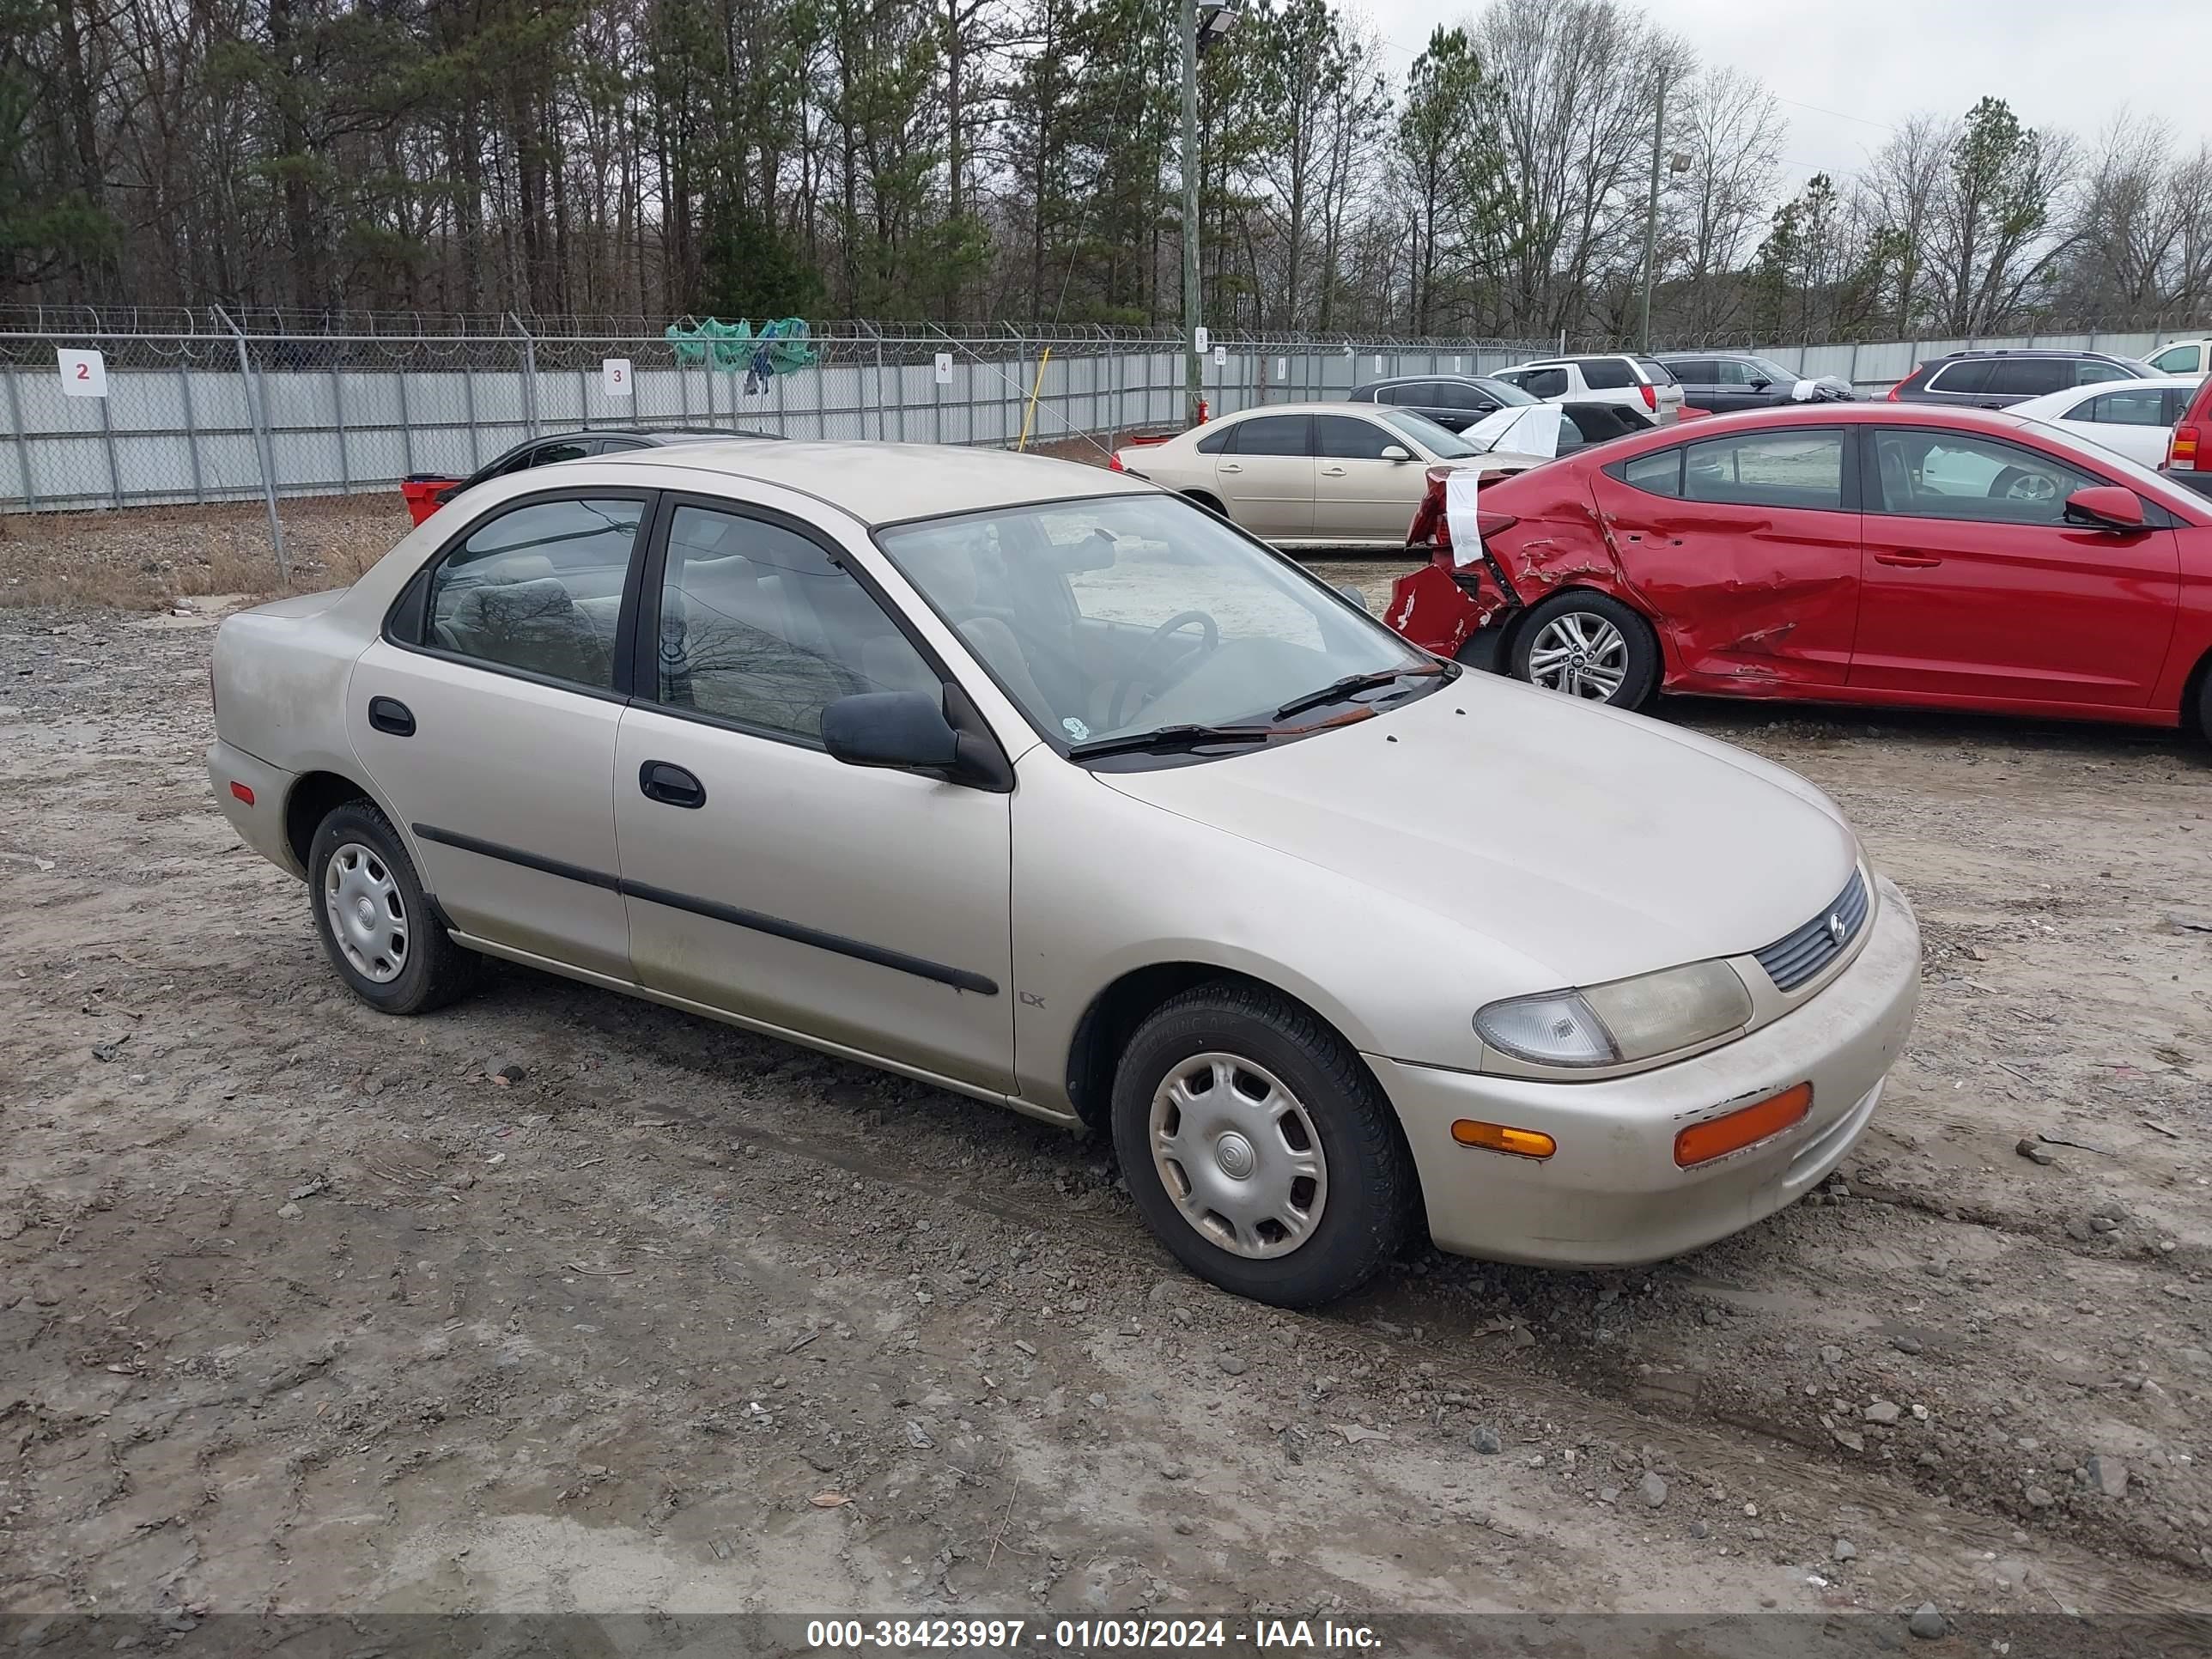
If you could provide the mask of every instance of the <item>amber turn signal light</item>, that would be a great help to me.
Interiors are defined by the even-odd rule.
[[[1557,1149],[1553,1138],[1542,1133],[1479,1121],[1463,1119],[1454,1121],[1451,1131],[1454,1139],[1459,1144],[1534,1159],[1549,1158]]]
[[[1769,1138],[1800,1121],[1808,1112],[1813,1098],[1813,1087],[1808,1081],[1724,1115],[1685,1127],[1674,1139],[1674,1160],[1680,1167],[1687,1168],[1706,1163]]]

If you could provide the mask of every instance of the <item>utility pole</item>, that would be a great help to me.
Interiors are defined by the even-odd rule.
[[[1183,315],[1185,355],[1186,425],[1197,425],[1202,394],[1202,367],[1197,337],[1200,325],[1199,223],[1200,209],[1197,74],[1198,45],[1198,0],[1181,0],[1182,122],[1181,167],[1183,191]]]
[[[1662,62],[1656,69],[1655,117],[1649,188],[1641,314],[1640,349],[1648,354],[1651,349],[1651,306],[1656,269],[1656,240],[1660,172],[1663,140],[1667,65]]]

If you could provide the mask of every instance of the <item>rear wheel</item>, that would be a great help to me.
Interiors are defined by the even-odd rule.
[[[392,826],[372,802],[358,798],[337,806],[324,817],[311,843],[308,866],[311,905],[325,954],[349,990],[372,1006],[392,1014],[415,1014],[445,1005],[470,989],[480,974],[483,958],[453,942],[435,917],[407,851]]]
[[[1122,1171],[1146,1223],[1188,1269],[1224,1290],[1282,1307],[1311,1307],[1347,1295],[1388,1261],[1408,1237],[1416,1197],[1416,1179],[1392,1109],[1352,1049],[1310,1012],[1262,988],[1219,982],[1197,988],[1163,1005],[1133,1035],[1117,1067],[1112,1108],[1114,1139]]]
[[[1649,623],[1629,606],[1606,595],[1586,590],[1556,594],[1532,609],[1515,630],[1509,664],[1514,677],[1531,684],[1611,706],[1634,709],[1649,699],[1659,682],[1660,651]]]

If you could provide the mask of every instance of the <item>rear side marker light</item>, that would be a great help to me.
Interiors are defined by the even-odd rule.
[[[1813,1087],[1808,1081],[1719,1117],[1686,1127],[1675,1136],[1674,1162],[1685,1169],[1705,1164],[1765,1139],[1795,1125],[1808,1114],[1813,1097]]]
[[[1451,1133],[1458,1144],[1538,1160],[1549,1158],[1557,1149],[1553,1138],[1542,1133],[1480,1121],[1462,1119],[1452,1123]]]
[[[248,805],[252,805],[255,802],[254,793],[251,787],[242,782],[232,781],[229,786],[229,792],[235,799]]]

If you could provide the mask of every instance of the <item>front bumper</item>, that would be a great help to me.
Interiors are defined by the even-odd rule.
[[[270,764],[220,738],[208,750],[207,767],[214,799],[247,847],[295,877],[304,879],[306,872],[291,848],[285,820],[286,805],[298,775]],[[244,786],[254,798],[249,802],[240,798],[232,788],[234,782]]]
[[[1367,1057],[1397,1110],[1421,1179],[1431,1235],[1441,1249],[1488,1259],[1544,1265],[1620,1266],[1663,1260],[1735,1233],[1801,1197],[1840,1164],[1865,1128],[1912,1024],[1920,978],[1919,932],[1909,903],[1893,883],[1878,878],[1879,902],[1872,935],[1847,969],[1793,1012],[1723,1048],[1650,1072],[1599,1082],[1563,1083],[1468,1073]],[[1780,1134],[1700,1167],[1683,1170],[1674,1163],[1674,1139],[1683,1127],[1809,1080],[1814,1093],[1808,1115]],[[1540,1162],[1458,1145],[1450,1125],[1462,1117],[1543,1132],[1558,1143],[1554,1156]]]

